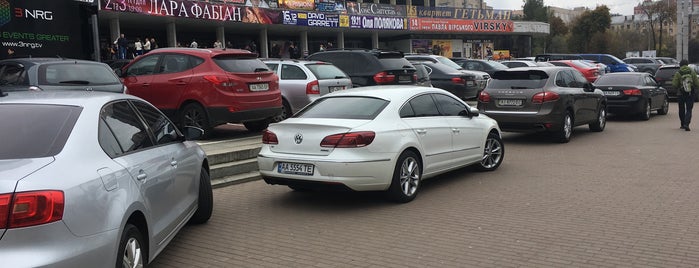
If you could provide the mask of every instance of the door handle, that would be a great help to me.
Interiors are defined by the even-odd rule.
[[[147,178],[147,174],[141,170],[140,172],[139,170],[139,173],[136,178],[137,180],[141,181]]]
[[[454,133],[460,133],[460,130],[456,128],[453,128],[452,131]]]
[[[416,130],[417,133],[421,135],[423,135],[427,133],[427,130],[423,129],[420,129]]]

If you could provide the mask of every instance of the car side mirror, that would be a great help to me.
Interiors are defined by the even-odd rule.
[[[115,74],[119,77],[122,77],[123,75],[123,71],[121,69],[117,68],[118,69],[114,69]]]
[[[583,86],[583,90],[586,92],[593,92],[595,90],[595,86],[591,83],[585,83]]]
[[[459,114],[460,116],[471,117],[478,117],[479,115],[479,110],[475,108],[471,107],[466,108],[468,109],[462,110]]]
[[[191,126],[185,126],[184,129],[184,134],[185,140],[196,140],[201,139],[204,135],[204,130],[200,128]]]

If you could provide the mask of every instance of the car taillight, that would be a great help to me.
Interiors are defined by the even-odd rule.
[[[556,101],[560,98],[559,94],[552,92],[542,92],[535,94],[532,98],[532,103],[539,104],[546,102]]]
[[[321,147],[338,148],[352,148],[363,147],[368,145],[372,143],[375,137],[375,132],[367,131],[363,131],[361,132],[356,132],[336,134],[327,136],[321,141],[320,145]]]
[[[203,77],[203,78],[208,81],[217,86],[228,87],[233,87],[237,84],[233,82],[227,77],[220,76],[214,75],[207,75]]]
[[[39,225],[58,221],[62,219],[64,208],[64,194],[62,191],[50,190],[43,191],[23,192],[11,194],[4,194],[0,195],[0,229],[25,227]]]
[[[625,89],[627,90],[623,90],[623,94],[626,95],[638,96],[642,95],[642,93],[640,89]]]
[[[318,80],[314,80],[314,81],[308,83],[306,87],[306,94],[320,94],[319,84]]]
[[[275,133],[265,129],[262,134],[262,143],[265,144],[278,144],[278,139]]]
[[[465,84],[465,80],[463,78],[459,77],[455,77],[451,78],[451,80],[452,83],[461,85]]]
[[[478,101],[481,102],[486,103],[490,102],[491,98],[489,94],[487,92],[483,91],[481,91],[478,97]]]
[[[378,84],[383,84],[392,83],[396,80],[396,76],[392,74],[388,74],[387,72],[379,72],[373,76],[374,81]]]

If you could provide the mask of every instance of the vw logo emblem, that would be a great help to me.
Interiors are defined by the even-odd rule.
[[[261,81],[263,79],[260,77],[255,78],[259,81]]]
[[[297,133],[294,138],[295,143],[298,144],[302,143],[303,139],[303,138],[302,134],[298,133]]]

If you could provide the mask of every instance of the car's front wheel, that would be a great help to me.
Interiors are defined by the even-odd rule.
[[[130,223],[125,226],[121,239],[115,267],[131,268],[144,267],[147,265],[148,258],[147,253],[147,245],[143,243],[144,240],[141,233],[137,227]]]
[[[189,223],[194,224],[201,224],[207,222],[210,218],[212,214],[213,204],[213,198],[212,187],[209,174],[203,167],[200,172],[200,183],[198,195],[198,206],[196,211],[192,217],[190,218]]]
[[[476,168],[481,171],[492,171],[498,168],[502,162],[504,158],[505,149],[502,141],[500,137],[497,133],[492,132],[489,133],[484,146],[484,151],[481,162],[476,165]]]
[[[412,201],[418,193],[421,181],[421,165],[418,157],[413,151],[404,151],[399,157],[395,167],[391,185],[388,190],[389,197],[396,202],[405,203]]]
[[[659,110],[657,112],[658,115],[666,115],[669,111],[669,100],[667,96],[663,98],[663,104]]]
[[[597,119],[597,120],[593,122],[588,125],[590,130],[595,132],[599,132],[603,131],[606,125],[606,110],[604,106],[603,106],[598,110]]]

